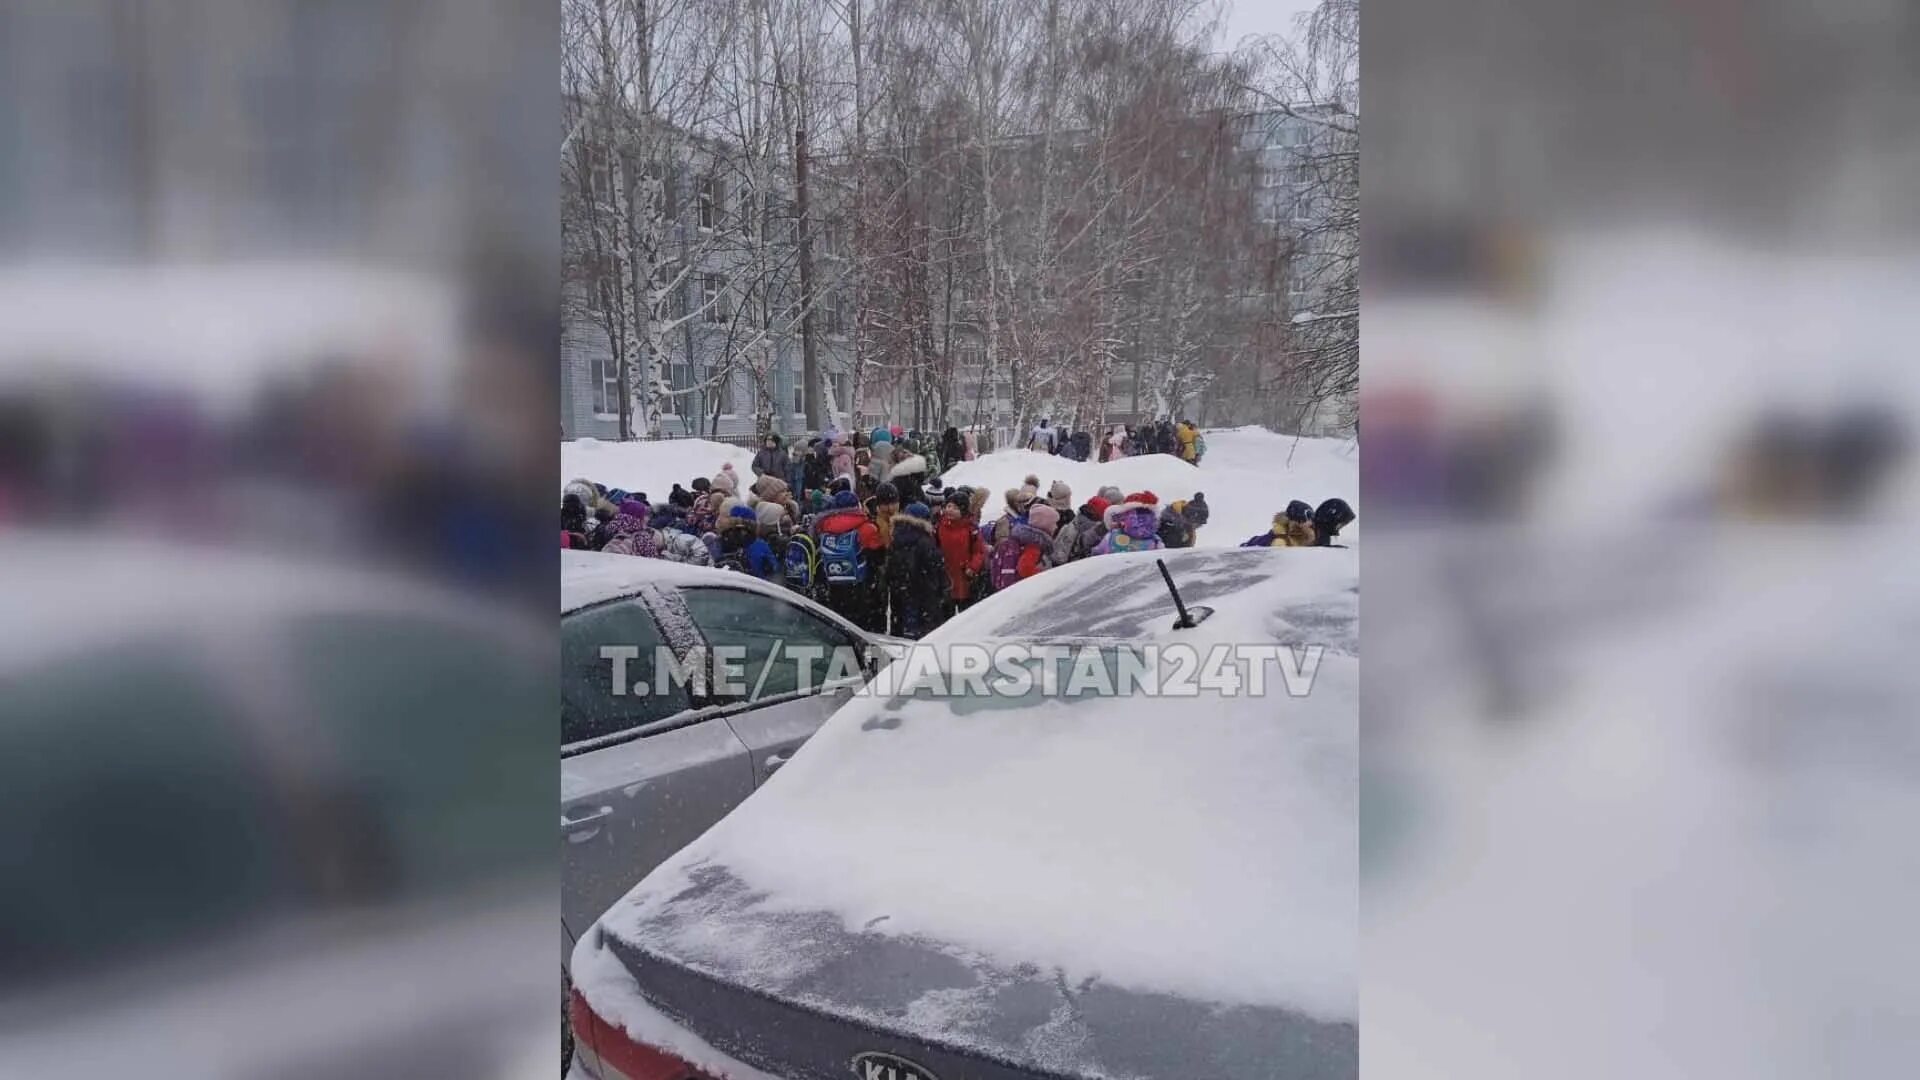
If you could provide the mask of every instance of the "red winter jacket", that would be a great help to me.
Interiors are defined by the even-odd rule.
[[[859,509],[843,509],[830,512],[819,519],[816,525],[817,532],[821,534],[837,534],[858,529],[860,547],[869,551],[880,549],[882,543],[878,529],[864,511]]]
[[[970,518],[964,517],[952,520],[942,516],[936,529],[936,538],[945,560],[950,599],[964,602],[971,594],[970,576],[983,572],[986,564],[986,548],[977,526]]]
[[[1017,566],[1018,579],[1024,580],[1038,573],[1047,568],[1041,558],[1042,547],[1035,545],[1023,546]]]

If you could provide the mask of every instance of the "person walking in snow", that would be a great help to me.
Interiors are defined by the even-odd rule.
[[[1196,464],[1198,459],[1197,442],[1199,433],[1197,429],[1189,420],[1181,419],[1175,427],[1175,436],[1179,457],[1191,464]]]
[[[1055,432],[1050,427],[1048,418],[1042,417],[1032,431],[1027,446],[1029,450],[1050,455],[1054,452],[1056,445]]]
[[[967,449],[959,431],[956,427],[950,426],[942,433],[939,452],[941,472],[951,469],[968,459]]]
[[[1150,491],[1130,494],[1120,503],[1109,506],[1104,516],[1108,531],[1092,551],[1095,555],[1159,549],[1163,546],[1157,534],[1158,520],[1158,497]]]
[[[936,627],[941,620],[944,596],[949,583],[942,550],[935,538],[930,508],[924,503],[913,501],[894,517],[894,537],[887,561],[886,574],[891,603],[891,634],[917,640]]]
[[[755,476],[774,476],[785,480],[789,471],[789,457],[779,436],[770,432],[763,441],[763,446],[755,455],[751,463],[751,470]]]

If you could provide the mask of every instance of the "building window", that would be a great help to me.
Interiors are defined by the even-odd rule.
[[[828,255],[837,255],[839,248],[839,223],[834,217],[826,217],[821,224],[821,236],[820,241],[823,252]]]
[[[588,356],[589,377],[593,393],[593,410],[596,415],[602,417],[616,416],[618,407],[618,391],[617,366],[611,354],[593,350]]]
[[[726,276],[719,274],[705,274],[702,278],[702,289],[701,302],[705,321],[709,323],[725,323],[730,315]]]
[[[835,373],[831,378],[836,405],[843,410],[847,408],[851,398],[849,377],[843,373]]]
[[[669,387],[674,391],[687,391],[693,384],[692,368],[690,364],[677,362],[668,364],[667,370]],[[686,405],[690,402],[690,397],[682,392],[668,396],[664,410],[667,415],[684,415]]]
[[[845,333],[845,315],[843,301],[840,294],[834,293],[829,299],[826,315],[826,333],[833,335],[841,335]]]
[[[669,263],[655,266],[654,287],[657,296],[651,299],[656,311],[664,318],[674,318],[682,314],[684,307],[682,289],[684,283],[679,280],[678,269]]]
[[[739,228],[742,235],[749,238],[754,236],[756,223],[755,203],[752,192],[749,190],[743,193],[739,218]]]
[[[726,416],[734,415],[736,411],[735,406],[734,389],[730,372],[720,379],[716,389],[720,414]]]
[[[662,204],[664,220],[671,222],[678,218],[679,210],[679,178],[677,168],[669,162],[662,169]]]
[[[700,179],[699,194],[699,224],[702,229],[712,230],[724,214],[724,193],[719,178],[708,176]]]
[[[796,415],[804,415],[805,410],[804,391],[804,385],[797,381],[792,390],[792,412]]]

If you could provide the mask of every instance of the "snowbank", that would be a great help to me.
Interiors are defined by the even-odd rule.
[[[1100,487],[1112,484],[1126,494],[1145,489],[1157,493],[1163,505],[1204,491],[1212,516],[1197,541],[1200,547],[1230,547],[1269,527],[1273,516],[1295,497],[1316,505],[1327,497],[1342,497],[1359,512],[1358,446],[1352,439],[1292,438],[1256,426],[1205,431],[1209,453],[1198,468],[1170,455],[1147,455],[1106,463],[1083,463],[1021,449],[996,452],[947,470],[942,478],[946,485],[986,486],[991,493],[984,512],[989,518],[1004,511],[1002,493],[1032,474],[1042,480],[1042,493],[1056,478],[1069,484],[1076,506],[1092,498]],[[1358,522],[1341,534],[1348,543],[1357,535]]]
[[[561,485],[581,477],[609,486],[647,494],[656,501],[663,500],[675,482],[686,487],[694,477],[715,475],[729,461],[744,481],[750,477],[753,451],[704,439],[689,439],[625,442],[605,442],[588,438],[561,443]]]
[[[1125,493],[1151,489],[1166,504],[1204,491],[1211,511],[1210,523],[1201,530],[1198,547],[1228,547],[1268,528],[1273,515],[1295,497],[1312,504],[1337,495],[1360,510],[1357,442],[1348,439],[1294,438],[1257,427],[1207,430],[1208,455],[1198,468],[1170,455],[1145,455],[1108,463],[1080,462],[1020,449],[999,451],[949,469],[941,476],[946,485],[985,486],[991,493],[984,512],[990,517],[1004,512],[1002,493],[1034,474],[1042,481],[1042,493],[1056,479],[1068,483],[1076,506],[1087,501],[1104,485],[1117,486]],[[729,461],[743,478],[751,476],[752,450],[701,439],[604,443],[590,438],[561,443],[561,484],[580,477],[662,498],[675,482],[685,485],[695,476],[711,476]],[[1358,522],[1342,533],[1343,542],[1353,543],[1360,527]]]

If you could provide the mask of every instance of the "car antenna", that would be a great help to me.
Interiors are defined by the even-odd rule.
[[[1183,601],[1163,559],[1156,559],[1156,563],[1173,599],[1178,615],[1173,628],[1177,630],[1194,628],[1202,621],[1212,614],[1212,609],[1207,607],[1196,607],[1191,614]]]

